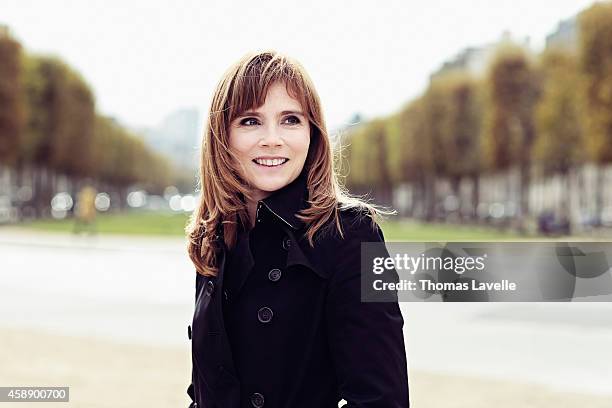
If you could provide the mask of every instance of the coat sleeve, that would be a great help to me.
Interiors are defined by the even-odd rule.
[[[194,369],[192,364],[191,380],[191,384],[188,386],[186,391],[191,400],[189,404],[188,408],[192,408],[196,407],[195,403],[194,384]],[[194,304],[197,300],[199,276],[199,275],[196,269],[195,290],[195,297]],[[191,333],[191,327],[189,327],[189,332]],[[190,342],[191,340],[191,334],[189,336]]]
[[[384,236],[379,226],[373,229],[369,219],[356,227],[345,229],[345,236],[336,255],[337,263],[330,281],[326,309],[326,320],[330,350],[339,384],[340,397],[348,402],[344,408],[409,408],[409,400],[407,363],[403,332],[403,319],[397,300],[390,302],[361,302],[361,242],[384,242]]]

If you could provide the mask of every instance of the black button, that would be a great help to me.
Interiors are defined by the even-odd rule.
[[[192,332],[191,327],[192,326],[188,325],[188,337],[191,341],[192,336]]]
[[[278,281],[281,277],[281,273],[282,274],[280,269],[275,268],[271,270],[270,270],[268,274],[268,276],[269,280],[274,282]]]
[[[282,246],[285,250],[289,250],[289,249],[291,245],[291,240],[287,237],[283,239]]]
[[[251,402],[252,406],[256,408],[260,408],[264,406],[264,398],[262,394],[256,392],[251,395]]]
[[[224,296],[224,298],[227,302],[229,299],[229,294],[227,290],[225,288],[223,292]]]
[[[209,280],[206,287],[206,292],[209,296],[210,295],[213,293],[214,289],[214,284],[213,282]]]
[[[263,323],[267,323],[271,321],[272,319],[273,314],[272,310],[268,307],[263,307],[258,310],[258,320]]]

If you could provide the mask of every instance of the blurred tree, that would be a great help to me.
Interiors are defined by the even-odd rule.
[[[127,188],[130,183],[134,181],[130,173],[133,163],[132,151],[130,143],[125,131],[119,124],[109,117],[97,116],[94,125],[93,152],[93,160],[95,163],[95,176],[105,184],[105,189],[117,191],[118,202],[114,202],[112,206],[118,206],[121,210],[126,204]]]
[[[92,160],[95,177],[111,188],[117,190],[121,207],[125,207],[125,199],[130,186],[136,184],[151,193],[161,194],[168,185],[180,183],[184,186],[185,172],[176,172],[165,157],[151,151],[142,139],[125,130],[111,118],[97,115],[95,119],[93,143],[92,148]]]
[[[65,119],[69,118],[64,128],[64,132],[58,137],[53,149],[54,169],[75,178],[89,177],[94,173],[91,165],[92,145],[95,111],[94,96],[89,87],[79,74],[67,69],[64,88],[65,96]]]
[[[405,152],[400,149],[401,129],[400,116],[399,112],[387,117],[385,121],[385,125],[387,136],[386,146],[387,156],[387,168],[390,180],[392,186],[404,181],[402,170],[402,163],[404,159]]]
[[[118,127],[112,119],[101,115],[97,114],[94,123],[94,134],[92,146],[92,167],[94,168],[93,177],[104,183],[112,183],[112,174],[113,168],[112,164],[114,159],[115,139],[119,131]],[[106,191],[109,188],[101,188]]]
[[[523,217],[529,214],[528,192],[530,183],[531,157],[532,146],[535,138],[535,128],[533,114],[539,91],[539,79],[531,65],[525,51],[517,46],[507,44],[500,47],[491,65],[486,79],[487,95],[487,101],[483,129],[483,148],[488,165],[495,170],[506,170],[517,164],[520,175],[519,222],[518,229],[523,230]]]
[[[91,156],[95,110],[93,93],[80,75],[69,67],[60,59],[54,56],[26,55],[22,61],[25,77],[24,95],[27,102],[28,118],[25,140],[20,153],[21,162],[20,171],[24,170],[27,163],[33,166],[34,205],[38,216],[46,216],[51,198],[54,193],[56,176],[61,173],[69,176],[69,192],[74,196],[79,179],[93,175],[93,164]]]
[[[425,220],[432,220],[437,216],[436,209],[440,201],[437,195],[436,183],[437,179],[448,177],[449,173],[449,163],[448,150],[445,146],[444,123],[449,114],[448,93],[445,81],[436,79],[430,82],[430,84],[421,101],[421,117],[418,124],[419,128],[419,135],[413,148],[418,148],[420,153],[424,155],[423,168],[426,174],[426,193]]]
[[[586,143],[591,159],[601,166],[612,162],[612,3],[604,2],[594,4],[580,14],[578,19],[580,47],[579,56],[579,64],[585,79],[587,112],[585,125],[586,137]],[[597,218],[599,224],[603,209],[604,199],[604,179],[603,168],[598,171],[598,185],[596,199]]]
[[[362,193],[371,193],[376,195],[378,199],[386,204],[390,203],[392,191],[391,171],[389,165],[387,123],[385,119],[378,119],[365,123],[346,135],[348,141],[350,154],[349,171],[347,175],[347,187]]]
[[[48,83],[43,76],[41,66],[43,60],[39,57],[25,54],[22,60],[24,75],[24,89],[27,111],[27,123],[24,140],[22,145],[20,157],[23,163],[34,163],[38,165],[47,164],[46,160],[48,153],[48,147],[46,140],[50,126],[50,112],[45,104],[45,94],[47,90]]]
[[[62,152],[58,151],[69,144],[62,140],[69,133],[68,129],[70,125],[70,113],[68,107],[68,97],[67,86],[68,68],[59,58],[51,56],[40,56],[38,65],[39,73],[44,84],[40,100],[41,104],[41,108],[47,112],[42,141],[37,152],[37,161],[45,166],[54,170],[61,167]]]
[[[7,27],[0,25],[0,164],[14,165],[17,161],[25,127],[25,103],[22,90],[22,69],[21,65],[22,51],[21,45],[11,37]]]
[[[412,183],[413,189],[413,194],[411,210],[411,215],[420,218],[426,218],[426,209],[432,207],[430,203],[433,199],[433,150],[429,144],[430,139],[423,137],[424,116],[423,112],[424,106],[422,98],[418,98],[401,109],[398,116],[399,128],[399,144],[396,149],[402,152],[402,160],[401,164],[402,180]]]
[[[551,49],[541,54],[541,66],[543,77],[542,96],[536,107],[536,121],[537,135],[534,147],[534,159],[543,169],[546,175],[560,174],[563,179],[564,186],[563,191],[564,196],[560,203],[562,215],[570,222],[569,205],[571,201],[570,195],[571,191],[569,174],[572,168],[583,162],[586,156],[584,146],[583,131],[584,103],[581,97],[582,82],[578,70],[576,57],[566,51]]]
[[[392,191],[393,185],[391,177],[389,154],[389,133],[388,120],[384,119],[376,119],[370,125],[370,147],[374,152],[374,159],[369,167],[370,170],[376,173],[374,177],[377,197],[380,202],[386,205],[392,204]]]
[[[31,167],[35,213],[40,217],[48,216],[50,200],[55,192],[55,179],[58,174],[66,175],[71,193],[75,193],[78,183],[87,178],[92,178],[99,191],[117,190],[123,206],[128,188],[136,184],[150,192],[161,194],[167,185],[178,184],[185,186],[190,183],[186,171],[176,171],[168,160],[150,149],[142,138],[129,132],[112,119],[96,115],[94,95],[84,78],[57,57],[21,54],[19,45],[0,30],[0,141],[0,159],[5,163],[15,162],[19,176],[18,185],[24,185],[21,179],[27,167]],[[18,137],[22,129],[23,137]]]
[[[451,182],[453,194],[460,199],[459,189],[460,181],[464,178],[469,178],[472,182],[471,217],[476,216],[476,211],[479,201],[479,177],[481,170],[481,163],[480,132],[482,103],[477,82],[466,73],[454,72],[438,78],[440,85],[444,90],[447,107],[442,123],[442,134],[443,140],[442,147],[445,151],[444,155],[447,159],[447,172]]]

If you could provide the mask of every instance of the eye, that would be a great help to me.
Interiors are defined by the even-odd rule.
[[[295,125],[301,123],[300,119],[296,116],[293,115],[286,117],[285,120],[290,120],[290,123],[288,124]]]
[[[256,124],[258,123],[252,123],[251,121],[257,122],[257,119],[253,118],[245,118],[240,121],[240,125],[248,126],[252,126]]]

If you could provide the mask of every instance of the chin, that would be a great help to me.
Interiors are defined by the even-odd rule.
[[[281,178],[276,178],[273,180],[257,180],[253,183],[256,188],[263,191],[269,192],[273,192],[280,189],[289,184],[289,178],[285,177]]]

